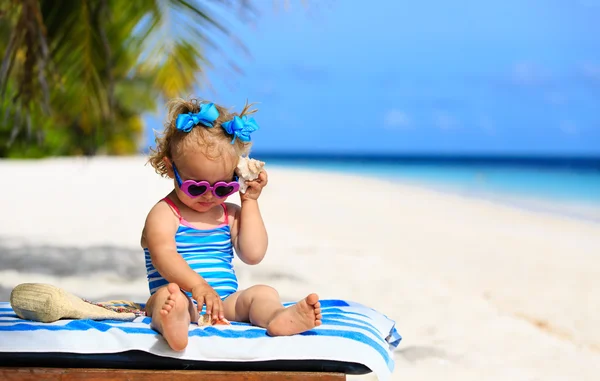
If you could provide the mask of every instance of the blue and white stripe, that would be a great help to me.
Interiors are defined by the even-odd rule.
[[[193,270],[203,277],[219,295],[222,300],[238,290],[238,281],[232,263],[234,253],[231,239],[230,228],[227,223],[216,228],[207,230],[201,230],[180,224],[175,236],[175,240],[178,252]],[[152,264],[149,250],[144,248],[147,276],[150,291],[153,295],[158,289],[169,283]]]
[[[131,322],[108,320],[101,321],[79,320],[62,320],[52,323],[42,323],[19,319],[7,303],[0,302],[0,352],[41,352],[90,353],[116,353],[132,350],[137,350],[162,356],[200,361],[262,361],[294,359],[299,360],[329,360],[363,364],[374,372],[381,381],[388,381],[394,369],[394,351],[401,339],[395,327],[395,322],[379,312],[360,304],[342,300],[321,300],[323,319],[323,325],[298,335],[283,337],[272,337],[265,334],[267,330],[244,323],[233,323],[229,326],[200,327],[196,325],[190,325],[188,346],[183,354],[172,351],[161,336],[150,328],[150,318],[140,316]],[[286,307],[294,303],[285,303]]]

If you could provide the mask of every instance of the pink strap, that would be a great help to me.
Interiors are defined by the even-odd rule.
[[[225,217],[224,224],[229,225],[229,220],[228,215],[227,208],[224,202],[223,204],[220,204],[223,206]]]
[[[167,197],[163,198],[163,200],[169,205],[170,205],[181,222],[182,218],[180,212],[178,208],[174,203],[174,202]]]

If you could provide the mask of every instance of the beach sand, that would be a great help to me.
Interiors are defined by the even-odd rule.
[[[395,353],[396,365],[393,380],[596,380],[600,371],[600,224],[526,210],[392,182],[357,176],[273,167],[266,163],[270,181],[260,200],[270,240],[266,259],[256,267],[236,262],[241,288],[262,282],[276,287],[285,300],[296,300],[314,291],[322,298],[342,298],[366,304],[395,320],[403,340]],[[8,300],[11,288],[22,282],[48,282],[95,301],[118,297],[144,302],[148,296],[140,234],[148,210],[173,187],[171,182],[156,175],[143,157],[98,159],[64,158],[38,161],[0,161],[3,183],[0,193],[0,300]],[[348,377],[352,380],[374,379],[373,375]]]

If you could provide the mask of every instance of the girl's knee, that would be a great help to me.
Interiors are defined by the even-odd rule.
[[[244,309],[249,307],[257,298],[262,299],[266,298],[279,300],[279,295],[277,291],[272,287],[265,285],[256,285],[246,289],[239,294],[239,297],[235,298],[235,306],[236,312],[240,308]]]
[[[248,291],[250,291],[254,294],[267,295],[271,295],[278,296],[279,294],[277,290],[270,286],[266,285],[256,285],[249,288]]]
[[[245,299],[249,301],[253,300],[257,297],[262,298],[274,298],[279,299],[279,294],[277,290],[270,286],[264,285],[255,285],[245,290]]]

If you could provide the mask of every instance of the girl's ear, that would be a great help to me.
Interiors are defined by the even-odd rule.
[[[172,162],[169,158],[165,156],[163,159],[167,172],[168,177],[173,179],[174,178],[174,174],[173,169]]]

